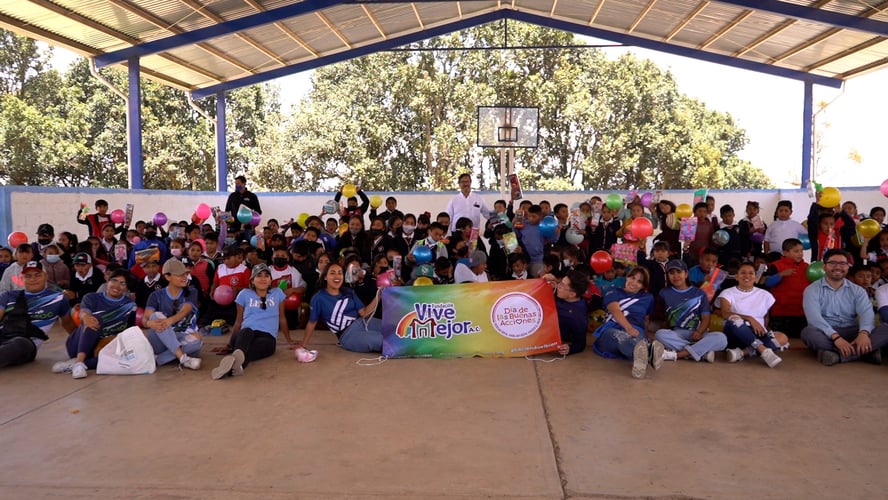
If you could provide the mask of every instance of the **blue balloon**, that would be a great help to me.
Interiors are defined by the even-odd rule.
[[[257,235],[253,235],[250,240],[250,243],[252,247],[258,247],[258,237]]]
[[[799,234],[798,240],[799,239],[802,243],[804,251],[805,250],[810,250],[811,248],[811,243],[808,234]]]
[[[555,234],[555,231],[558,226],[558,222],[554,216],[549,215],[543,218],[539,225],[540,232],[543,237],[548,238],[553,238]]]
[[[249,224],[253,217],[253,211],[243,205],[238,211],[236,215],[239,222],[243,224]]]
[[[432,258],[432,252],[430,248],[424,245],[422,246],[418,246],[414,249],[413,254],[415,259],[418,264],[423,264],[431,262]]]

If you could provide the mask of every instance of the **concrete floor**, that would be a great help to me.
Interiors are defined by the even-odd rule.
[[[886,435],[888,431],[888,367],[857,364],[825,368],[800,348],[791,350],[777,369],[769,369],[756,359],[736,364],[670,363],[644,380],[631,379],[629,363],[603,359],[590,352],[546,364],[522,359],[390,360],[377,366],[357,366],[363,356],[340,350],[329,332],[316,334],[321,357],[313,364],[298,364],[282,346],[273,357],[250,365],[244,377],[213,381],[209,374],[220,358],[209,351],[228,337],[210,337],[204,348],[204,367],[195,373],[164,365],[153,376],[91,376],[82,380],[50,373],[52,362],[64,359],[63,332],[57,329],[32,364],[0,371],[0,488],[1,498],[436,498],[552,498],[879,498],[888,490]]]

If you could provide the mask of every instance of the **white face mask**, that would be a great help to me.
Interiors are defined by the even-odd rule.
[[[572,264],[570,260],[568,259],[563,259],[562,262],[563,266],[566,267],[571,267]]]
[[[404,234],[410,235],[414,233],[416,226],[410,225],[403,225],[402,228]]]
[[[497,243],[500,248],[503,248],[505,244],[505,241],[502,239],[498,240],[496,240]]]

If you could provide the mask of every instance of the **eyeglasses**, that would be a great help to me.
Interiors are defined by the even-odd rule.
[[[266,297],[262,296],[264,297],[260,297],[260,308],[263,310],[267,310]]]
[[[118,286],[125,287],[127,286],[127,282],[123,280],[113,279],[108,281],[109,284],[113,284]]]
[[[828,261],[824,264],[831,266],[835,266],[846,267],[850,265],[850,263],[846,261]]]

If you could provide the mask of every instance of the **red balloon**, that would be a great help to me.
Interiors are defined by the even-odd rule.
[[[298,310],[302,302],[302,295],[297,293],[287,296],[284,302],[284,306],[286,310]]]
[[[141,327],[143,326],[143,322],[142,324],[144,313],[144,308],[140,307],[137,307],[136,311],[135,320],[135,325]]]
[[[71,313],[72,317],[72,319],[76,327],[79,327],[81,323],[80,310],[80,304],[76,304]]]
[[[13,251],[20,245],[28,243],[28,236],[24,232],[18,231],[10,233],[7,240],[10,247]]]
[[[634,219],[631,225],[631,231],[633,235],[639,239],[647,238],[649,236],[653,233],[653,226],[651,221],[647,218],[642,216]]]
[[[612,255],[604,250],[600,250],[593,253],[590,258],[590,265],[596,273],[600,274],[612,268],[613,263]]]

